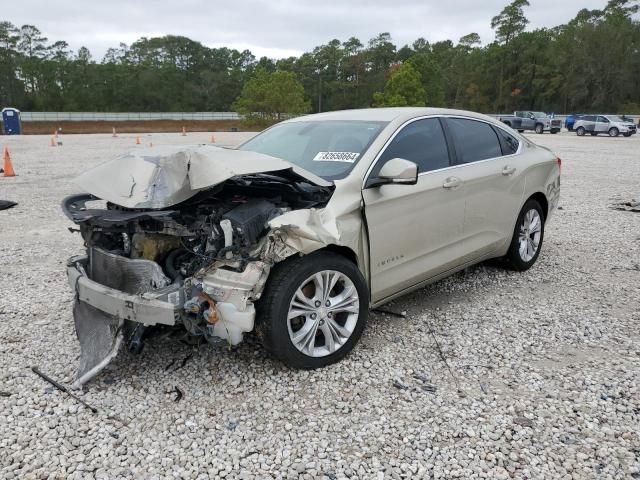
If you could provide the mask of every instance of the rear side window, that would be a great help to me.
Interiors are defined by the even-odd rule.
[[[447,123],[454,139],[455,148],[458,164],[470,163],[502,156],[502,151],[498,137],[495,131],[489,124],[482,122],[473,120],[456,118],[447,118]]]
[[[520,142],[516,138],[500,128],[494,127],[494,128],[498,135],[503,155],[511,155],[516,153],[519,147]]]
[[[403,128],[395,137],[382,154],[371,175],[376,176],[383,165],[389,160],[395,158],[401,158],[417,163],[419,173],[449,167],[449,154],[443,130],[440,121],[436,118],[430,118],[415,121]]]

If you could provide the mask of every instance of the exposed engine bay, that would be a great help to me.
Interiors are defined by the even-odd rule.
[[[62,203],[63,212],[80,228],[71,230],[80,232],[87,250],[86,255],[72,257],[68,264],[69,281],[76,292],[75,323],[82,350],[76,386],[84,384],[99,372],[116,354],[123,342],[134,352],[140,350],[147,329],[156,325],[181,326],[191,335],[215,344],[236,345],[242,341],[244,333],[253,330],[255,319],[255,302],[259,299],[272,266],[297,252],[284,241],[285,231],[268,227],[270,221],[292,210],[323,208],[330,198],[334,188],[314,184],[283,172],[236,175],[208,189],[202,189],[186,200],[161,209],[124,207],[88,193],[69,196]]]

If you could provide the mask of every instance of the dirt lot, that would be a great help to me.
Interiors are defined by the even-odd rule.
[[[541,257],[535,267],[526,273],[507,272],[489,264],[480,265],[393,302],[387,308],[408,313],[406,319],[374,313],[360,345],[344,362],[316,372],[291,371],[269,358],[252,338],[235,351],[191,347],[168,341],[150,343],[139,357],[124,353],[88,387],[81,397],[100,410],[95,415],[30,372],[32,364],[67,384],[72,381],[79,351],[71,315],[72,297],[64,272],[66,258],[83,250],[79,236],[66,230],[71,225],[58,208],[62,197],[77,191],[71,180],[79,172],[129,149],[169,143],[209,143],[211,134],[145,134],[141,146],[134,145],[135,135],[64,135],[62,147],[48,147],[49,136],[0,137],[9,145],[18,178],[0,178],[0,198],[19,202],[18,207],[0,212],[0,478],[428,478],[617,479],[640,478],[640,214],[609,210],[611,201],[640,197],[640,138],[579,138],[569,133],[529,137],[555,151],[563,159],[561,207],[549,222]],[[250,134],[219,133],[216,142],[233,145]],[[176,386],[185,394],[179,402],[174,402]]]
[[[229,132],[233,128],[243,131],[240,120],[212,120],[208,121],[170,120],[154,120],[152,121],[71,121],[49,122],[22,122],[24,134],[50,134],[59,128],[65,134],[79,134],[112,133],[114,126],[117,133],[171,133],[182,132],[183,126],[189,132]]]

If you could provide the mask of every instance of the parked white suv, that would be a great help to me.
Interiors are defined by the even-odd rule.
[[[614,115],[585,115],[576,120],[574,126],[577,136],[584,136],[588,131],[593,137],[601,133],[606,133],[612,137],[616,137],[621,134],[627,138],[636,133],[636,126],[631,122],[626,121],[619,117]]]

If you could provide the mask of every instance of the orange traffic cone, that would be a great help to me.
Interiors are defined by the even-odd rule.
[[[57,146],[56,144],[55,137],[56,136],[52,135],[50,141],[50,145],[51,147],[55,147]]]
[[[138,136],[137,135],[136,140],[135,144],[137,145],[140,145],[141,144],[140,139],[140,137]]]
[[[116,130],[116,129],[114,126],[112,129],[112,137],[117,137]]]
[[[213,134],[212,133],[210,143],[213,143],[211,144],[215,143],[215,138]]]
[[[186,136],[186,129],[183,125],[182,130],[182,136]]]
[[[3,155],[3,165],[4,177],[11,177],[16,176],[16,175],[13,169],[11,161],[10,154],[7,146],[4,146]]]

